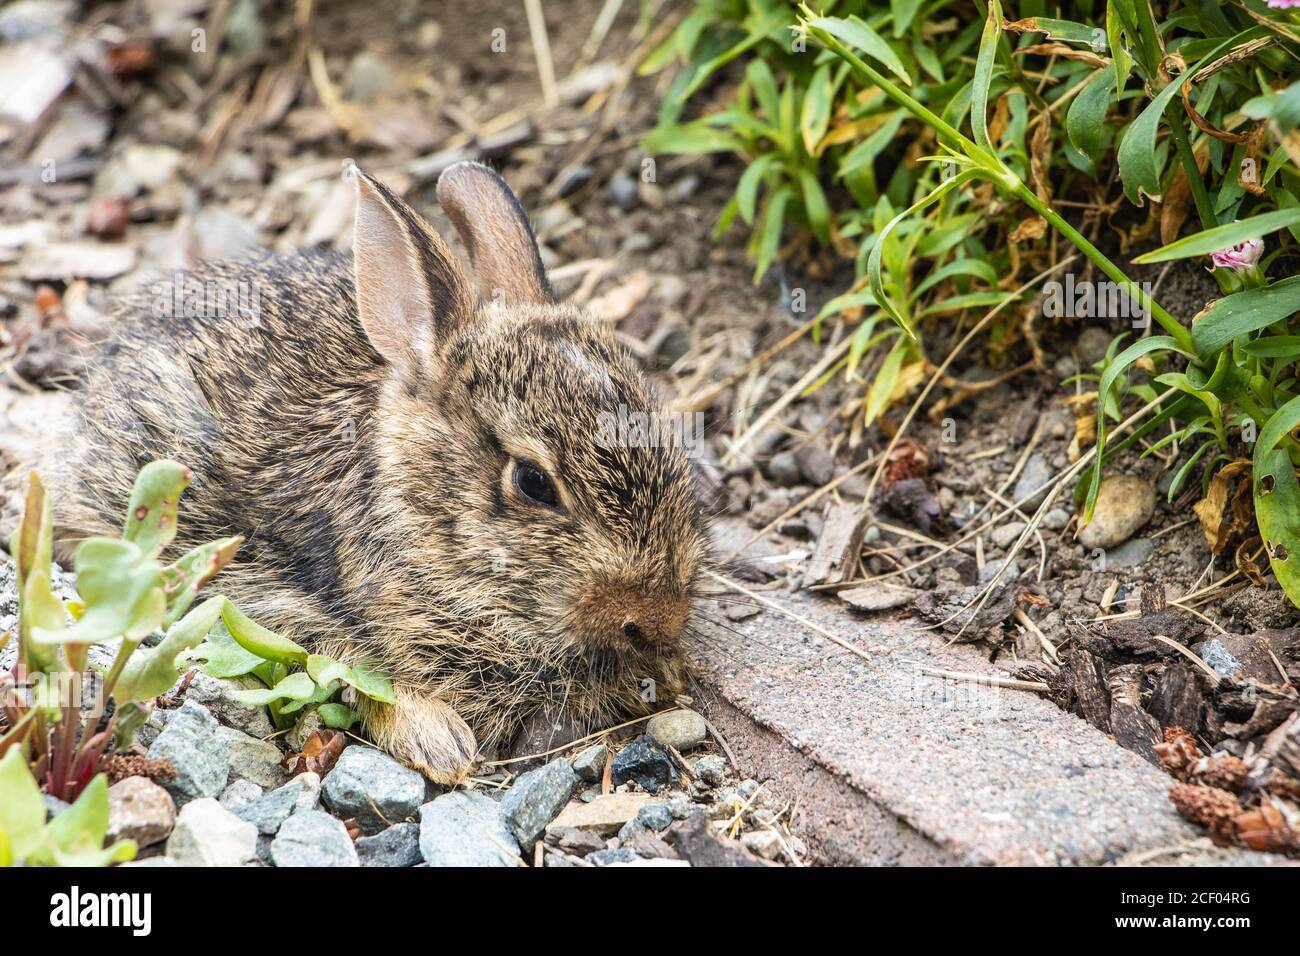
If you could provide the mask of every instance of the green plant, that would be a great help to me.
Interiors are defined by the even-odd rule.
[[[350,727],[358,715],[338,699],[345,689],[390,704],[394,695],[387,679],[364,667],[350,667],[323,655],[315,655],[252,621],[224,597],[212,597],[194,606],[199,592],[234,556],[243,539],[233,536],[202,545],[167,564],[161,556],[176,535],[179,499],[191,480],[188,470],[173,461],[148,464],[136,478],[121,538],[95,537],[81,542],[75,558],[78,601],[65,604],[52,591],[52,528],[50,504],[38,475],[31,475],[22,521],[10,544],[19,596],[17,663],[10,674],[0,676],[0,749],[5,775],[0,778],[0,803],[20,808],[0,818],[0,856],[37,862],[87,856],[102,843],[107,811],[102,763],[114,749],[125,749],[149,715],[154,699],[170,690],[194,661],[214,676],[258,675],[269,687],[242,695],[248,706],[267,706],[281,727],[292,712],[316,706],[328,727]],[[31,792],[40,790],[74,805],[38,835],[29,808]],[[117,643],[111,665],[101,673],[90,669],[90,646]],[[116,849],[101,859],[116,859]]]
[[[1051,19],[1045,3],[1020,3],[1021,20],[1004,21],[1000,3],[828,2],[824,12],[757,0],[701,3],[646,66],[654,70],[677,58],[685,64],[646,148],[665,151],[734,150],[749,164],[719,225],[756,210],[751,248],[763,269],[780,244],[781,218],[831,241],[857,234],[857,282],[818,319],[872,304],[892,320],[896,333],[863,405],[879,412],[882,378],[896,377],[907,360],[923,361],[922,327],[939,315],[1002,302],[1016,261],[1053,248],[1051,233],[1065,239],[1154,319],[1163,334],[1141,338],[1110,357],[1098,374],[1097,459],[1076,490],[1086,520],[1091,517],[1105,461],[1166,425],[1170,431],[1146,454],[1175,443],[1193,447],[1178,482],[1201,460],[1206,488],[1217,465],[1234,460],[1234,437],[1260,436],[1253,453],[1253,507],[1273,569],[1292,601],[1300,603],[1300,582],[1290,557],[1298,546],[1294,466],[1300,458],[1294,363],[1300,352],[1293,317],[1300,308],[1300,280],[1268,281],[1268,268],[1300,238],[1299,87],[1292,84],[1300,41],[1295,14],[1252,1],[1172,5],[1158,21],[1150,4],[1126,0],[1074,5],[1076,20]],[[1117,167],[1125,199],[1135,207],[1160,197],[1147,222],[1128,231],[1128,243],[1159,227],[1165,244],[1139,263],[1208,256],[1224,295],[1187,324],[1169,313],[1058,210],[1062,194],[1080,195],[1072,204],[1098,207],[1107,202],[1105,173]],[[931,148],[931,157],[908,150],[883,191],[874,195],[861,167],[844,176],[846,155],[886,148],[871,138],[879,128],[914,130],[911,141]],[[685,100],[728,62],[752,55],[730,107],[682,123]],[[1148,422],[1114,446],[1107,444],[1107,422],[1119,419],[1126,394],[1166,396]],[[811,173],[828,182],[827,170],[837,170],[852,202],[835,202],[815,228],[804,180]],[[883,341],[875,313],[862,316],[852,345],[859,355]],[[1017,255],[990,254],[982,232],[1004,236]],[[1284,243],[1257,263],[1260,240],[1276,233]],[[1177,239],[1193,208],[1202,228]],[[1215,508],[1201,515],[1213,547]],[[1129,385],[1133,369],[1148,370],[1148,383]],[[761,208],[751,195],[764,182],[769,190]],[[977,226],[970,217],[978,204],[986,214]],[[943,35],[941,49],[926,39]]]
[[[45,801],[27,762],[18,749],[12,748],[0,760],[0,868],[20,864],[32,866],[103,866],[132,859],[137,848],[133,840],[125,840],[103,847],[109,824],[109,809],[106,777],[96,776],[73,803],[47,822]]]

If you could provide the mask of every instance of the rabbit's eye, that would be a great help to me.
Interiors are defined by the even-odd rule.
[[[531,462],[523,461],[516,464],[514,471],[514,480],[516,488],[523,496],[537,503],[554,507],[559,503],[553,483],[543,470]]]

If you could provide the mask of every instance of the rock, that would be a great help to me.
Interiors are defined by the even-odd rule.
[[[714,833],[703,813],[696,813],[685,821],[666,830],[665,840],[678,854],[680,858],[689,862],[692,866],[715,867],[749,867],[770,865],[752,855],[737,843],[723,840]]]
[[[423,861],[420,846],[420,825],[413,823],[402,822],[388,828],[376,835],[364,837],[356,841],[355,847],[362,867],[412,867]]]
[[[413,819],[425,797],[425,781],[419,773],[403,766],[387,754],[371,747],[353,746],[345,749],[333,769],[324,779],[322,797],[326,806],[342,818],[354,818],[364,834],[373,835],[395,824]]]
[[[491,867],[511,867],[519,864],[519,849],[499,804],[481,793],[458,791],[443,795],[420,807],[420,849],[425,862],[432,867],[486,866]]]
[[[581,780],[588,782],[597,782],[602,778],[608,752],[608,748],[602,743],[590,747],[582,751],[573,759],[572,764],[574,771]]]
[[[624,792],[598,796],[588,803],[575,802],[569,804],[547,828],[547,834],[569,827],[592,832],[602,836],[613,835],[645,805],[655,800],[650,794]]]
[[[648,734],[656,740],[681,752],[686,752],[703,743],[707,736],[707,726],[704,719],[700,714],[688,709],[680,709],[654,716],[648,723],[646,729]]]
[[[677,853],[657,834],[647,829],[643,829],[629,836],[623,845],[645,859],[678,859]]]
[[[124,243],[113,244],[88,241],[74,241],[46,245],[29,249],[20,262],[19,271],[22,278],[29,282],[59,282],[79,278],[95,281],[112,279],[131,271],[136,267],[138,256],[135,247]]]
[[[285,821],[293,814],[317,809],[321,794],[321,780],[317,774],[308,771],[294,777],[286,784],[262,795],[251,801],[232,808],[235,815],[254,824],[262,835],[274,835]]]
[[[611,201],[620,209],[626,212],[632,210],[638,203],[638,190],[636,181],[630,176],[621,173],[611,177],[607,188]]]
[[[1029,512],[1037,508],[1042,501],[1045,493],[1033,494],[1038,491],[1043,490],[1052,478],[1053,470],[1043,455],[1035,452],[1029,458],[1016,483],[1012,497],[1022,510]],[[1023,500],[1032,495],[1028,501]]]
[[[994,528],[990,535],[991,542],[998,548],[1005,550],[1011,547],[1027,526],[1025,522],[1013,521]]]
[[[185,699],[200,703],[224,726],[231,727],[256,738],[263,739],[271,737],[275,731],[265,707],[251,707],[236,700],[234,694],[239,691],[249,689],[264,689],[264,685],[255,677],[224,679],[213,678],[199,672],[195,674],[185,693]]]
[[[1005,565],[1007,569],[1000,581],[1004,584],[1016,580],[1019,576],[1021,570],[1017,562],[1003,558],[987,562],[977,575],[977,583],[983,585],[993,580]]]
[[[271,857],[276,867],[356,867],[360,865],[357,851],[343,823],[328,814],[318,810],[308,810],[293,814],[284,821],[270,847]]]
[[[1154,541],[1147,538],[1134,538],[1106,551],[1105,558],[1105,570],[1109,571],[1130,569],[1138,567],[1147,561],[1153,554],[1155,547]]]
[[[298,718],[293,727],[286,736],[286,742],[292,752],[297,753],[301,752],[307,740],[315,731],[324,729],[324,724],[315,708],[310,708]]]
[[[827,484],[833,479],[835,463],[833,455],[821,444],[811,443],[803,446],[794,454],[803,477],[811,485],[818,488]]]
[[[220,796],[219,801],[224,807],[234,813],[238,808],[251,803],[261,797],[264,791],[262,787],[250,781],[244,780],[236,780],[227,786]]]
[[[590,854],[585,858],[588,862],[598,866],[605,866],[619,864],[631,864],[641,860],[634,850],[620,847],[620,848],[600,850]]]
[[[507,822],[519,844],[526,853],[531,851],[537,839],[570,799],[576,786],[577,777],[566,759],[558,758],[540,768],[521,775],[501,800],[501,808]]]
[[[556,194],[562,198],[568,198],[576,193],[589,182],[594,174],[593,168],[589,164],[582,163],[574,166],[567,168],[555,186]]]
[[[256,858],[257,830],[253,825],[240,819],[220,805],[215,798],[201,797],[184,804],[176,818],[175,826],[167,843],[166,852],[178,865],[228,867],[245,865]]]
[[[1154,511],[1156,492],[1152,483],[1130,475],[1113,475],[1101,481],[1092,521],[1083,527],[1077,540],[1086,550],[1112,548],[1126,540],[1149,521]]]
[[[184,157],[180,150],[166,145],[134,143],[125,148],[120,156],[123,164],[140,187],[151,192],[166,186],[175,178]]]
[[[692,762],[692,766],[701,782],[710,787],[720,786],[725,782],[727,765],[726,761],[722,756],[709,754],[697,758]]]
[[[657,833],[667,829],[673,822],[674,816],[667,804],[663,803],[646,804],[638,810],[637,814],[620,829],[618,836],[619,840],[625,842],[629,840],[638,833],[649,830]]]
[[[593,832],[573,827],[564,827],[556,829],[549,827],[546,833],[546,843],[578,857],[584,857],[589,853],[601,850],[606,848],[605,839]]]
[[[910,604],[917,593],[910,588],[876,584],[872,584],[835,592],[836,596],[854,609],[869,612],[877,612],[899,608]]]
[[[261,740],[230,727],[221,727],[220,734],[229,742],[229,772],[231,778],[248,780],[268,790],[282,786],[289,778],[280,763],[284,755],[274,742],[267,740]]]
[[[1042,525],[1049,530],[1056,531],[1062,530],[1068,525],[1070,518],[1069,512],[1061,508],[1052,508],[1047,511],[1043,519]]]
[[[615,786],[634,781],[642,790],[655,792],[669,785],[675,777],[675,768],[669,753],[656,741],[647,735],[643,735],[621,750],[614,758],[612,764],[612,779]]]
[[[1091,326],[1083,329],[1076,339],[1076,348],[1080,361],[1086,366],[1090,366],[1104,358],[1114,336],[1112,331],[1098,326]]]
[[[791,487],[799,484],[802,478],[802,473],[795,455],[790,452],[782,452],[773,456],[768,463],[766,470],[769,477],[777,485],[783,487]]]
[[[1223,678],[1233,678],[1242,666],[1242,662],[1233,656],[1219,639],[1215,638],[1201,645],[1200,654],[1205,663],[1212,668]]]
[[[174,777],[162,779],[161,783],[172,795],[178,807],[183,807],[188,801],[199,798],[215,798],[225,789],[230,768],[230,739],[220,733],[220,725],[202,705],[187,700],[169,719],[148,750],[149,759],[170,761],[175,771]]]
[[[765,829],[749,831],[741,835],[740,842],[743,847],[762,859],[774,861],[783,849],[779,835],[775,831]]]
[[[349,99],[365,103],[373,102],[392,88],[394,82],[391,70],[385,60],[372,52],[364,51],[355,56],[349,65],[345,78],[345,85]]]
[[[176,818],[176,808],[173,799],[162,787],[145,777],[133,776],[120,781],[109,788],[109,827],[107,837],[108,842],[126,839],[134,840],[141,849],[162,842],[172,831]]]
[[[60,814],[71,805],[67,802],[59,799],[48,794],[42,794],[42,798],[46,809],[46,818],[47,822]]]

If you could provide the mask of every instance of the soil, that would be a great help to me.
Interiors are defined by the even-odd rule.
[[[797,247],[756,285],[739,227],[717,238],[713,226],[741,170],[734,157],[654,157],[650,179],[639,139],[652,127],[669,78],[626,71],[684,8],[664,3],[642,31],[636,4],[625,4],[600,47],[591,50],[594,5],[568,0],[544,4],[553,59],[561,79],[581,63],[608,64],[617,80],[558,108],[543,109],[524,6],[507,0],[449,0],[433,15],[409,0],[373,5],[319,3],[306,65],[290,70],[296,40],[288,10],[243,26],[246,51],[216,69],[182,50],[189,31],[157,33],[138,3],[100,9],[73,31],[103,52],[127,36],[151,49],[154,65],[138,74],[115,74],[97,61],[81,64],[77,84],[35,123],[0,126],[0,156],[28,174],[0,188],[0,237],[46,223],[31,242],[0,241],[0,312],[8,335],[5,407],[30,393],[63,386],[79,345],[102,332],[111,295],[148,275],[257,244],[275,250],[350,244],[350,196],[337,172],[349,156],[402,192],[450,236],[432,195],[438,165],[454,147],[489,155],[530,211],[557,291],[611,322],[680,408],[707,413],[703,470],[712,508],[745,518],[758,533],[835,478],[842,482],[735,554],[721,554],[727,570],[760,590],[818,585],[832,594],[883,575],[909,590],[900,604],[874,613],[914,617],[955,640],[978,642],[1010,675],[1047,684],[1054,699],[1155,762],[1166,731],[1181,726],[1200,744],[1252,760],[1281,727],[1294,736],[1300,666],[1300,617],[1270,577],[1253,587],[1233,564],[1237,543],[1212,556],[1191,507],[1203,494],[1199,469],[1169,501],[1163,489],[1187,451],[1125,452],[1106,468],[1147,480],[1159,489],[1153,515],[1128,543],[1100,556],[1077,542],[1075,508],[1067,487],[969,628],[963,610],[1008,549],[1008,514],[971,540],[946,547],[1013,501],[1016,479],[1029,468],[1057,476],[1071,464],[1076,423],[1096,402],[1071,402],[1096,384],[1072,378],[1101,358],[1116,326],[1030,316],[1043,356],[995,388],[977,387],[1034,357],[1019,333],[995,349],[980,340],[957,359],[926,409],[909,425],[871,504],[863,502],[873,469],[862,465],[888,445],[908,405],[896,406],[866,431],[850,427],[873,365],[783,406],[754,437],[738,442],[850,328],[828,323],[821,343],[804,336],[752,368],[751,359],[780,342],[852,281],[852,266]],[[42,256],[56,240],[137,252],[138,264],[100,280],[67,282],[41,274]],[[1142,271],[1172,313],[1190,319],[1216,291],[1195,266]],[[70,178],[41,182],[42,148],[57,123],[70,123],[87,145],[63,161]],[[846,520],[852,526],[842,567],[810,583],[808,567]],[[84,236],[85,224],[125,193],[128,211],[120,240]],[[926,353],[937,363],[978,316],[926,333]],[[763,612],[728,597],[707,610],[721,619]],[[1231,694],[1243,687],[1278,702],[1266,714]],[[1185,612],[1171,603],[1226,578]],[[1148,639],[1173,629],[1182,651]],[[503,29],[505,52],[484,52]]]

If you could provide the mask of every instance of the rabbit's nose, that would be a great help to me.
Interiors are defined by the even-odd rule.
[[[642,650],[670,643],[678,639],[685,627],[689,616],[689,599],[685,596],[655,589],[649,590],[617,584],[604,584],[587,591],[578,603],[578,618],[585,637],[597,646],[623,645]]]

